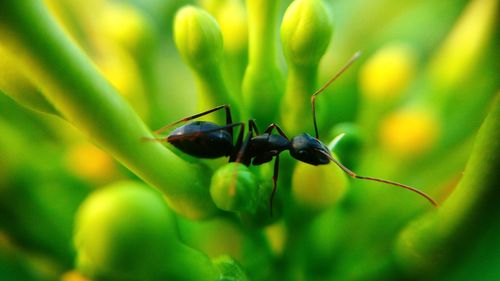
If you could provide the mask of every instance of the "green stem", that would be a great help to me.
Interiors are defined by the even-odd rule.
[[[49,114],[59,115],[54,108],[46,99],[32,82],[19,70],[15,63],[15,61],[4,48],[0,47],[0,64],[2,67],[0,70],[0,89],[18,103],[32,110]]]
[[[281,109],[281,119],[285,128],[287,128],[287,134],[293,136],[305,131],[310,132],[312,135],[314,131],[311,109],[311,95],[315,89],[317,73],[317,64],[313,65],[296,67],[290,66],[287,78],[286,90]]]
[[[401,263],[410,269],[425,273],[443,271],[448,263],[457,261],[468,253],[472,246],[470,242],[481,241],[482,230],[498,224],[500,220],[499,212],[496,211],[500,198],[498,190],[498,172],[500,168],[500,96],[497,96],[493,103],[490,111],[478,133],[471,156],[466,166],[463,177],[453,192],[438,211],[428,214],[409,225],[402,233],[397,245],[397,253]]]
[[[280,0],[249,0],[247,3],[248,16],[249,32],[249,60],[251,64],[256,64],[263,67],[269,67],[268,63],[276,64],[276,32],[277,14]]]
[[[202,69],[193,69],[196,76],[196,82],[198,89],[197,100],[198,98],[198,110],[201,112],[213,108],[222,104],[229,104],[231,106],[231,112],[234,123],[240,120],[239,105],[229,93],[222,71],[220,64],[214,64]],[[221,113],[219,118],[215,119],[224,124],[226,118]]]
[[[48,12],[42,1],[31,0],[29,1],[2,1],[0,8],[0,40],[32,79],[38,84],[48,101],[52,103],[65,119],[89,136],[93,141],[108,152],[124,165],[146,181],[162,190],[166,195],[171,207],[183,215],[190,217],[205,217],[215,213],[215,207],[209,196],[208,187],[209,174],[193,176],[196,172],[202,173],[202,169],[196,169],[180,159],[158,142],[143,142],[142,138],[151,136],[149,129],[131,108],[102,76],[88,57],[67,37]]]
[[[256,119],[257,123],[260,127],[266,126],[270,123],[275,122],[280,99],[283,93],[283,77],[277,65],[276,56],[276,36],[277,14],[280,0],[247,0],[248,21],[249,43],[249,62],[244,76],[242,89],[245,105],[250,113],[250,117]]]
[[[166,275],[166,280],[192,281],[201,280],[219,280],[218,277],[220,275],[219,268],[208,259],[208,257],[196,250],[180,244],[175,248],[175,262],[171,262],[165,265]]]

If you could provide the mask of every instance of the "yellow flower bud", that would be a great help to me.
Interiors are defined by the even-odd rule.
[[[246,49],[248,44],[248,23],[245,8],[242,2],[243,1],[234,0],[230,1],[226,1],[226,3],[220,7],[216,17],[220,25],[224,40],[224,49],[230,53],[238,53]]]
[[[283,254],[285,247],[287,235],[286,236],[287,231],[286,227],[283,221],[279,221],[265,228],[265,233],[268,239],[269,243],[269,245],[275,256],[279,256]]]
[[[91,281],[76,271],[68,271],[61,276],[61,281]]]
[[[77,175],[83,178],[96,182],[100,182],[111,179],[116,173],[112,158],[100,149],[89,143],[83,143],[74,145],[70,148],[67,154],[67,164],[71,170]]]
[[[413,107],[411,108],[405,108],[396,112],[387,117],[383,122],[380,129],[380,139],[383,147],[394,154],[404,156],[404,155],[411,156],[420,154],[428,150],[436,141],[439,136],[440,130],[440,123],[436,115],[432,111],[419,107]]]
[[[306,163],[298,162],[294,171],[292,179],[292,191],[293,197],[298,204],[303,207],[313,211],[322,211],[336,203],[343,195],[348,185],[348,181],[346,175],[335,164],[314,166]]]
[[[415,75],[416,69],[417,57],[414,50],[408,45],[401,43],[392,43],[383,47],[374,54],[363,66],[361,70],[361,77],[360,81],[363,94],[368,98],[378,100],[395,99],[407,88]]]
[[[101,17],[96,18],[99,22],[98,26],[98,30],[105,38],[110,39],[115,43],[126,48],[127,50],[135,52],[152,36],[150,27],[144,15],[140,11],[129,4],[118,2],[106,2],[102,10]]]

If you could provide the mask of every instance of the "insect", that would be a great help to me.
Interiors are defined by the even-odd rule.
[[[270,211],[272,216],[272,204],[277,188],[277,182],[279,170],[279,155],[284,151],[288,150],[291,156],[297,160],[314,165],[323,165],[332,162],[342,169],[345,173],[354,178],[379,182],[403,188],[418,194],[426,199],[433,205],[437,207],[437,202],[424,192],[417,189],[397,182],[371,177],[357,175],[333,157],[327,146],[319,140],[319,135],[317,126],[315,102],[317,96],[321,93],[356,61],[360,55],[358,51],[336,74],[311,96],[312,109],[315,137],[305,133],[300,134],[290,139],[277,124],[272,123],[261,134],[254,120],[248,120],[248,133],[244,139],[245,123],[241,122],[233,122],[229,105],[221,105],[201,113],[187,117],[167,125],[154,132],[160,134],[175,126],[201,117],[223,109],[225,110],[226,124],[222,126],[208,121],[194,121],[179,127],[171,132],[165,137],[150,140],[170,143],[182,151],[192,156],[200,158],[210,158],[229,157],[229,162],[238,162],[247,166],[264,164],[274,160],[273,189],[269,199]],[[235,127],[239,127],[239,131],[234,143]]]

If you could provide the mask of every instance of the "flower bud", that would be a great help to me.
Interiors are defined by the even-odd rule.
[[[286,92],[283,100],[281,103],[281,117],[283,124],[292,135],[298,134],[303,131],[312,129],[310,119],[310,96],[316,89],[316,82],[317,70],[320,59],[324,54],[329,43],[333,29],[330,17],[325,6],[321,0],[299,0],[293,2],[288,8],[284,16],[281,28],[281,35],[285,57],[289,66],[286,85]]]
[[[74,242],[78,255],[77,262],[78,269],[87,276],[93,279],[104,278],[118,278],[127,276],[131,280],[155,280],[161,275],[165,264],[173,261],[171,257],[175,254],[178,242],[173,215],[160,194],[144,185],[131,182],[122,182],[97,191],[87,198],[81,206],[77,214]]]
[[[421,154],[430,149],[436,142],[440,132],[440,122],[434,111],[421,107],[408,107],[393,113],[383,121],[380,130],[380,139],[383,146],[389,151],[396,155],[405,156],[412,156]]]
[[[82,142],[70,146],[67,152],[66,159],[66,166],[76,175],[84,179],[93,183],[106,182],[118,175],[112,159],[108,154],[92,144],[87,142]]]
[[[198,107],[200,111],[217,106],[221,104],[237,104],[228,89],[222,66],[223,54],[223,43],[221,31],[219,26],[213,17],[204,10],[190,6],[186,6],[178,11],[174,23],[174,37],[175,43],[181,55],[195,75],[198,93],[197,98]],[[222,122],[223,120],[217,117],[218,115],[209,115],[207,119],[216,122]],[[239,116],[239,112],[238,107],[233,107],[233,117],[237,120]]]
[[[210,193],[215,204],[220,209],[230,211],[246,211],[252,213],[256,211],[258,200],[258,185],[255,177],[248,167],[240,163],[233,162],[226,165],[217,170],[213,176],[210,189]]]
[[[182,244],[178,238],[177,227],[173,213],[169,208],[161,194],[145,185],[132,182],[121,182],[99,190],[92,194],[81,206],[77,214],[74,242],[77,252],[77,266],[79,271],[93,280],[181,280],[185,281],[210,280],[216,280],[220,273],[218,268],[210,261],[206,255]]]
[[[368,98],[385,102],[389,99],[393,100],[399,96],[409,85],[415,74],[416,70],[417,57],[414,50],[408,45],[400,43],[393,43],[383,47],[372,56],[368,60],[363,66],[361,70],[361,77],[360,81],[363,94]]]
[[[295,168],[292,179],[292,194],[298,205],[311,211],[316,212],[321,212],[336,203],[343,195],[349,183],[346,176],[343,171],[333,164],[327,165],[321,165],[315,166],[301,162],[299,162]]]
[[[248,22],[243,1],[235,0],[223,1],[217,11],[216,18],[220,25],[224,40],[224,49],[230,54],[238,54],[246,51],[248,44]]]
[[[214,260],[214,264],[218,267],[221,273],[219,281],[229,281],[233,280],[242,281],[247,281],[249,280],[246,274],[239,263],[229,256],[224,255],[219,257]]]
[[[111,39],[114,43],[123,47],[134,54],[146,51],[145,49],[150,45],[154,37],[151,25],[145,16],[140,10],[129,4],[120,2],[106,2],[101,9],[103,14],[97,18],[97,24],[96,29],[106,38]]]
[[[69,272],[65,272],[61,277],[60,281],[91,281],[78,272],[76,271],[67,271]]]
[[[305,65],[317,64],[325,52],[330,40],[333,30],[332,22],[325,6],[321,0],[296,0],[290,4],[285,13],[281,27],[281,37],[285,55],[289,63],[300,66]]]
[[[175,18],[174,27],[174,35],[175,43],[183,59],[194,69],[201,70],[208,66],[218,63],[222,59],[223,51],[223,42],[220,27],[212,16],[203,10],[190,6],[186,6],[178,11]]]

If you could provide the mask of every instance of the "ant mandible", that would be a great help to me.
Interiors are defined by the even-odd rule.
[[[221,105],[201,113],[187,117],[167,125],[154,132],[158,135],[174,126],[206,115],[224,109],[226,117],[226,124],[222,126],[206,121],[195,121],[177,128],[164,138],[148,139],[163,142],[168,142],[185,153],[198,158],[210,158],[229,157],[229,162],[238,162],[247,166],[258,165],[269,162],[274,158],[273,189],[269,200],[271,216],[272,214],[272,204],[276,192],[279,167],[279,154],[287,149],[292,157],[303,162],[314,165],[323,165],[333,162],[351,177],[359,179],[380,182],[403,188],[418,194],[426,199],[433,205],[437,207],[437,202],[424,192],[410,186],[395,182],[382,179],[357,175],[333,157],[328,147],[319,140],[315,109],[315,98],[321,93],[356,61],[360,55],[358,51],[336,74],[311,96],[312,109],[315,137],[304,133],[289,139],[281,128],[275,123],[270,124],[261,135],[254,120],[248,120],[248,133],[244,141],[245,122],[233,122],[229,105]],[[240,127],[236,141],[233,145],[234,127]],[[273,134],[274,128],[278,134]]]

